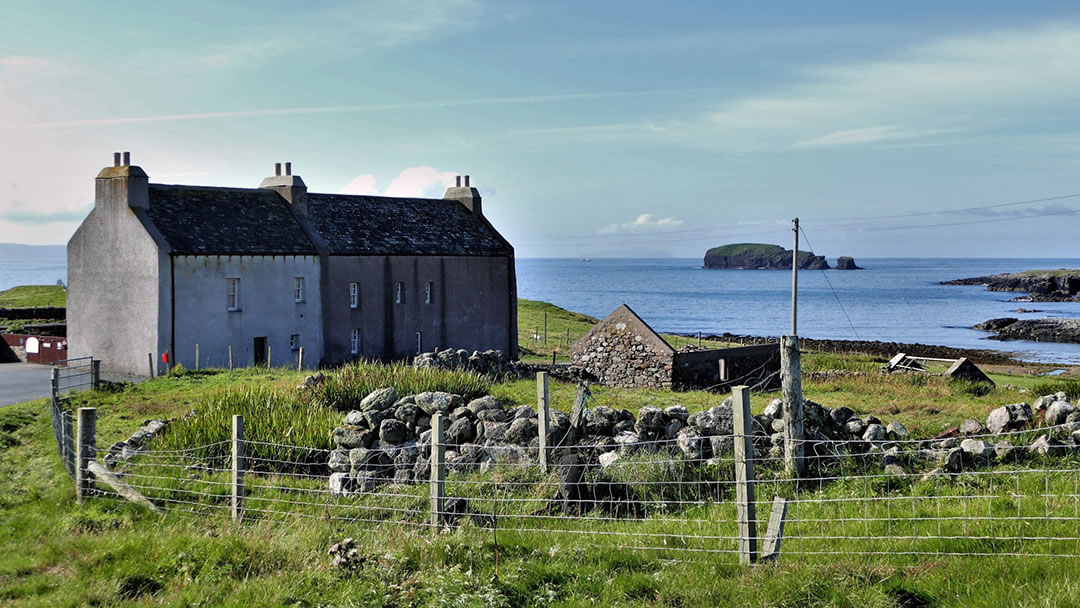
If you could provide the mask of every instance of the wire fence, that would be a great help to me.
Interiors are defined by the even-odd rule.
[[[1080,557],[1080,450],[1072,441],[1073,424],[998,434],[929,440],[882,441],[805,439],[805,471],[800,475],[788,474],[782,450],[765,450],[761,435],[749,439],[754,453],[741,461],[731,448],[745,437],[736,434],[627,443],[595,439],[586,444],[549,449],[546,468],[538,463],[539,447],[413,442],[352,451],[346,472],[329,469],[330,451],[249,439],[243,445],[261,456],[244,458],[238,475],[231,461],[237,447],[224,442],[175,451],[145,450],[118,466],[114,472],[132,488],[169,511],[201,517],[230,517],[235,493],[241,494],[243,519],[282,521],[310,520],[357,526],[376,534],[386,528],[422,530],[459,527],[494,536],[503,544],[519,544],[543,551],[556,551],[585,544],[672,560],[737,562],[750,541],[760,543],[776,496],[786,500],[781,556],[921,555]],[[740,528],[739,467],[751,466],[750,493],[741,506],[750,512],[750,529]],[[94,494],[118,499],[121,495],[98,484]]]

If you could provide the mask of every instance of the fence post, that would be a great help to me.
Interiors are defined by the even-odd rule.
[[[91,373],[92,387],[95,391],[99,388],[100,382],[100,366],[101,360],[91,359]]]
[[[69,474],[74,475],[75,468],[74,455],[75,457],[74,438],[74,428],[71,412],[66,410],[61,412],[61,440],[62,438],[61,452],[65,467]]]
[[[801,387],[801,366],[798,336],[781,336],[781,370],[784,430],[785,464],[786,473],[790,476],[801,476],[805,469],[804,450],[803,399]]]
[[[231,514],[233,520],[240,520],[243,512],[244,490],[244,472],[245,468],[244,459],[245,453],[244,430],[244,420],[242,415],[232,415],[232,481]]]
[[[748,565],[757,562],[757,549],[756,526],[752,434],[750,406],[750,391],[748,386],[735,386],[733,390],[733,419],[736,490],[737,521],[739,540],[739,564]]]
[[[229,369],[233,371],[233,351],[231,343],[228,347],[228,351]]]
[[[76,446],[76,501],[81,504],[86,496],[94,489],[93,479],[88,469],[89,462],[96,457],[96,408],[79,408],[78,413],[78,440]]]
[[[442,413],[436,412],[431,419],[431,450],[430,500],[431,524],[433,528],[438,528],[442,523],[444,518],[445,494],[445,469],[444,421]]]
[[[51,381],[50,385],[51,389],[51,399],[53,406],[57,406],[59,402],[59,384],[60,370],[58,367],[54,367],[51,371]]]
[[[537,387],[537,398],[539,449],[539,466],[541,471],[547,472],[548,468],[548,432],[550,416],[549,391],[549,386],[548,373],[541,371],[536,373]]]
[[[299,347],[298,352],[298,363],[297,370],[299,371],[303,369],[304,347]]]
[[[199,345],[197,342],[195,345],[195,370],[198,370],[200,365],[200,356],[199,358],[200,352]]]
[[[271,368],[271,363],[272,347],[268,346],[267,349],[267,359],[266,368],[269,369]]]
[[[155,378],[155,373],[154,354],[152,353],[148,353],[149,377],[151,379]]]

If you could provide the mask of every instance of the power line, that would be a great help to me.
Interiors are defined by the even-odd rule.
[[[828,280],[828,274],[826,274],[824,268],[820,268],[821,274],[825,278],[825,282],[828,286],[829,291],[833,292],[833,297],[836,298],[836,302],[848,323],[852,331],[855,335],[855,340],[863,340],[859,335],[859,329],[855,329],[855,324],[851,322],[851,318],[848,314],[848,310],[843,307],[843,302],[840,301],[840,296],[833,287],[833,282]],[[810,255],[814,256],[819,254],[813,253],[813,245],[810,244],[810,239],[807,235],[807,231],[799,225],[799,230],[802,234],[802,239],[806,240],[808,249],[810,249]],[[796,253],[796,259],[799,255]]]
[[[946,223],[916,225],[867,228],[863,230],[870,231],[878,231],[943,227],[991,223],[1007,221],[1011,221],[1042,217],[1073,214],[1080,212],[1077,208],[1060,211],[1009,217]]]
[[[938,211],[918,212],[892,215],[870,216],[858,218],[827,218],[804,220],[813,222],[834,221],[866,221],[884,219],[892,219],[956,213],[1030,204],[1055,201],[1080,197],[1080,193],[1071,194],[996,204]]]

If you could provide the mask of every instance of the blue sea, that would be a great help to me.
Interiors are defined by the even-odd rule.
[[[1016,293],[989,292],[980,286],[941,286],[938,281],[998,273],[1038,269],[1080,268],[1080,259],[941,259],[857,258],[861,271],[802,271],[799,275],[798,334],[809,338],[878,340],[1012,351],[1025,360],[1080,364],[1080,344],[993,341],[986,332],[969,329],[975,324],[996,317],[1080,317],[1080,303],[1046,303],[1008,302]],[[601,318],[620,304],[626,303],[660,332],[723,333],[776,336],[790,332],[791,271],[737,270],[705,270],[700,259],[666,259],[595,259],[588,263],[575,259],[517,259],[518,294],[523,298],[548,301],[564,308]],[[66,280],[66,265],[62,262],[0,261],[0,290],[23,284],[55,284],[58,278]],[[1039,313],[1016,313],[1017,308],[1034,309]]]

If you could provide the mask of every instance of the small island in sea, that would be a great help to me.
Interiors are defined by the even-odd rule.
[[[704,259],[704,267],[708,269],[745,269],[788,270],[792,268],[792,251],[777,245],[750,243],[740,243],[711,248],[706,253]],[[824,256],[815,255],[809,252],[798,251],[798,269],[829,269],[830,267]],[[845,270],[860,270],[852,257],[842,256],[837,259],[836,269]]]

